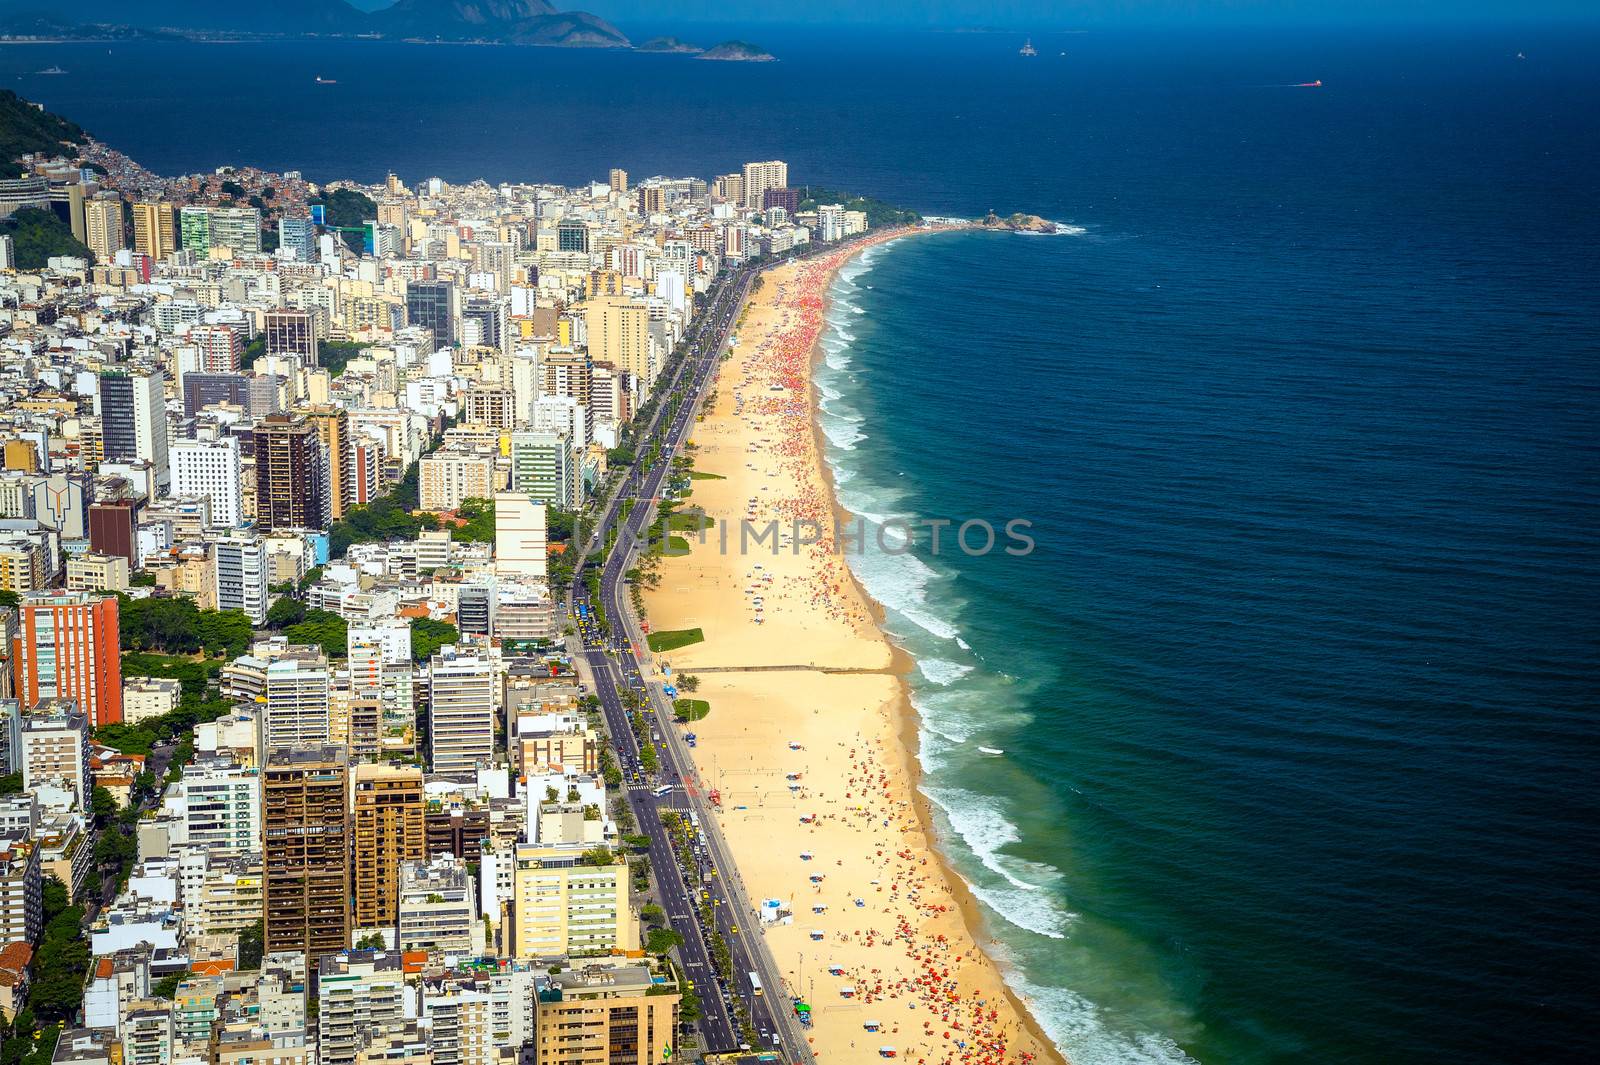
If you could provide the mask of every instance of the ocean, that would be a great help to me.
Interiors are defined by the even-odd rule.
[[[365,44],[36,46],[0,49],[0,76],[163,173],[249,162],[327,177],[592,180],[610,168],[713,176],[749,159],[787,158],[793,179],[858,190],[941,215],[1029,210],[1068,224],[1056,237],[961,232],[896,242],[861,255],[837,280],[820,372],[827,454],[846,507],[865,516],[1031,521],[1033,553],[868,555],[854,564],[910,654],[927,790],[947,854],[983,904],[988,944],[1076,1065],[1122,1062],[1473,1062],[1593,1060],[1596,824],[1595,692],[1600,691],[1600,319],[1600,74],[1595,27],[1034,32],[1035,59],[1017,56],[1021,35],[741,30],[783,58],[770,66],[697,63],[679,57]]]

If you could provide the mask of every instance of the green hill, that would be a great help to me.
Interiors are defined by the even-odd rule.
[[[33,152],[62,153],[64,144],[79,145],[87,141],[87,134],[76,124],[48,112],[8,90],[0,90],[0,176],[11,177],[19,176],[23,171],[17,161],[23,154]]]
[[[58,219],[53,212],[34,208],[22,208],[0,222],[0,234],[12,236],[14,244],[15,263],[18,269],[35,270],[44,268],[49,258],[59,256],[74,256],[94,262],[94,257],[87,247],[75,238],[70,228]]]

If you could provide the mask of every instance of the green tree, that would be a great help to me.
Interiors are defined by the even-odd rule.
[[[24,778],[21,772],[0,775],[0,796],[6,796],[20,793],[24,787]]]
[[[14,91],[4,90],[0,92],[0,176],[7,177],[21,176],[24,172],[19,160],[23,154],[42,153],[51,156],[62,154],[64,144],[80,145],[86,143],[87,135],[81,127],[20,97]]]
[[[107,788],[97,785],[93,789],[91,795],[91,810],[96,822],[103,825],[113,817],[120,808],[117,800]]]
[[[282,596],[275,601],[269,609],[266,616],[266,624],[275,629],[279,629],[296,624],[304,619],[306,612],[306,606],[298,600],[287,596]]]
[[[242,970],[256,970],[260,968],[264,952],[264,931],[263,922],[259,919],[240,932],[238,938],[238,967]]]
[[[172,1000],[180,983],[189,976],[188,972],[172,974],[152,983],[150,987],[151,997],[158,999]]]
[[[357,949],[382,949],[386,946],[384,937],[381,933],[373,932],[359,938],[356,943]]]
[[[241,610],[234,609],[221,611],[199,611],[197,619],[197,636],[208,655],[237,656],[247,650],[253,638],[254,627],[250,617]]]
[[[448,623],[427,618],[418,618],[411,621],[410,638],[412,654],[415,661],[423,662],[431,658],[442,646],[455,643],[459,638],[459,633],[456,627]]]
[[[338,341],[318,341],[318,359],[321,366],[329,371],[330,377],[339,377],[351,360],[358,357],[373,345],[354,342]]]
[[[43,878],[42,887],[42,898],[43,920],[47,925],[71,906],[70,895],[64,883],[52,873]]]
[[[339,189],[328,192],[319,200],[325,207],[325,224],[329,227],[352,229],[360,227],[367,221],[376,218],[376,205],[372,199],[357,191],[349,189]],[[363,236],[357,232],[347,232],[340,234],[351,249],[357,251],[362,250]]]
[[[310,644],[320,646],[329,659],[347,657],[348,623],[342,616],[326,610],[311,609],[306,611],[303,621],[283,629],[284,633],[293,643]]]
[[[470,542],[493,543],[495,539],[495,506],[493,501],[475,498],[463,500],[457,511],[458,516],[467,519],[464,524],[451,528],[451,538],[458,542]]]

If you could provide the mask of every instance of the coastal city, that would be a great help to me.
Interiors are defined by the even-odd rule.
[[[728,418],[763,436],[738,455],[801,456],[770,433],[807,440],[804,365],[821,323],[821,287],[846,258],[877,240],[930,229],[876,202],[816,196],[775,159],[713,177],[633,177],[618,168],[591,185],[309,182],[300,175],[241,168],[163,179],[51,115],[50,148],[23,152],[0,187],[0,647],[0,1001],[6,1065],[375,1065],[644,1065],[678,1059],[1024,1061],[1042,1050],[983,957],[951,929],[956,900],[928,864],[928,841],[897,774],[898,807],[879,811],[870,864],[896,880],[885,898],[820,902],[824,874],[764,881],[743,849],[751,810],[825,799],[802,771],[735,779],[698,758],[734,757],[732,692],[717,715],[669,655],[705,640],[700,628],[651,629],[650,617],[688,531],[715,520],[798,515],[779,499],[719,502],[743,478],[696,468],[701,432],[713,456]],[[862,740],[849,771],[857,820],[892,793]],[[777,586],[728,628],[781,636],[793,590]],[[835,583],[824,618],[869,626],[821,544],[802,560]],[[844,813],[784,815],[797,856]],[[771,481],[789,501],[820,516],[820,488]],[[794,936],[798,918],[813,952],[770,949],[764,934]],[[780,756],[802,765],[807,745],[788,739]]]

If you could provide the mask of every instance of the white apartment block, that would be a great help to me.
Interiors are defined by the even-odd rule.
[[[273,659],[265,668],[263,743],[267,750],[316,746],[328,743],[330,738],[329,671],[327,660],[320,654],[305,649]]]
[[[433,772],[445,774],[473,773],[480,763],[492,762],[495,752],[494,729],[497,670],[494,661],[474,654],[458,652],[456,646],[448,645],[432,658],[430,666],[430,752]]]
[[[262,801],[258,769],[244,768],[218,760],[199,760],[185,767],[178,790],[189,848],[216,854],[244,854],[259,853],[261,846]]]
[[[216,525],[229,528],[241,525],[244,519],[241,492],[241,462],[237,441],[230,438],[216,441],[185,440],[175,443],[170,450],[172,466],[172,494],[177,497],[202,495],[210,498],[212,522]]]
[[[265,622],[269,603],[270,574],[266,545],[258,538],[235,535],[214,542],[215,601],[218,610],[237,609],[243,611],[257,626]]]
[[[124,681],[123,696],[123,722],[130,724],[147,719],[162,716],[176,709],[181,698],[181,682],[171,678],[130,677]]]

